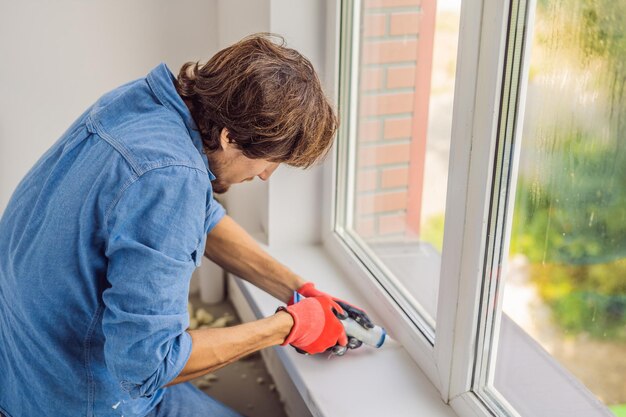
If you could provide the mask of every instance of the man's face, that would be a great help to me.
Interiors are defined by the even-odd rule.
[[[222,149],[207,155],[209,162],[210,168],[216,178],[212,183],[214,193],[223,193],[227,191],[231,185],[253,180],[257,176],[264,181],[268,179],[280,164],[260,159],[251,159],[244,156],[241,150],[237,149],[234,144],[229,143],[227,136],[228,131],[224,128],[221,133],[221,137]]]

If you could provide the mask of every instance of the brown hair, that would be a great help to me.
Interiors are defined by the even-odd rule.
[[[207,152],[213,152],[221,148],[220,134],[224,126],[228,131],[228,139],[240,149],[246,157],[280,162],[299,167],[309,167],[325,156],[331,146],[333,137],[338,125],[338,120],[322,89],[320,82],[310,61],[294,50],[286,47],[283,37],[264,33],[250,36],[218,52],[205,65],[189,62],[183,65],[177,79],[177,91],[186,102],[199,129]]]

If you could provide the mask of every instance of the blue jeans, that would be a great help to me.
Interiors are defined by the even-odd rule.
[[[190,383],[182,383],[166,388],[162,401],[145,417],[242,417],[241,415],[218,401],[210,397],[198,389]]]

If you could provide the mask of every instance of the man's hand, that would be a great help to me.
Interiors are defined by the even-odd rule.
[[[292,316],[294,323],[290,333],[282,344],[283,346],[289,344],[307,353],[313,354],[323,352],[337,345],[346,346],[348,341],[344,328],[336,314],[342,314],[336,310],[336,304],[327,297],[311,297],[302,300],[296,304],[292,304],[287,307],[280,307],[279,310],[287,311]]]
[[[374,327],[374,325],[366,313],[362,310],[343,300],[333,297],[328,294],[321,291],[317,290],[312,282],[307,282],[299,288],[296,291],[305,297],[324,297],[328,298],[333,306],[339,314],[346,315],[353,319],[363,327],[366,329],[370,329]],[[288,305],[293,305],[294,303],[293,295],[288,302]]]

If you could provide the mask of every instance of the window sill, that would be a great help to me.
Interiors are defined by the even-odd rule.
[[[270,362],[277,359],[308,409],[311,415],[323,417],[339,416],[378,417],[392,411],[395,417],[414,416],[416,412],[431,417],[457,417],[452,408],[443,402],[439,393],[401,345],[394,341],[389,341],[378,350],[365,346],[357,350],[349,351],[343,358],[325,355],[307,356],[299,354],[292,348],[276,347],[267,352],[272,357]],[[270,254],[307,279],[314,281],[319,288],[353,302],[368,311],[372,310],[357,288],[346,279],[321,246],[302,246],[298,247],[264,247]],[[242,280],[230,280],[230,297],[244,320],[252,320],[271,315],[280,303],[274,298]],[[289,407],[289,398],[286,398],[288,414],[299,417],[303,415],[293,411],[296,406]],[[377,317],[373,315],[372,319],[377,323]],[[281,390],[286,397],[291,395]],[[272,363],[268,363],[271,372]],[[279,389],[282,385],[277,381]]]

